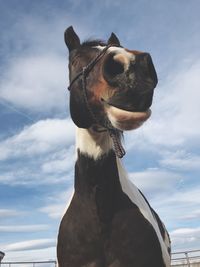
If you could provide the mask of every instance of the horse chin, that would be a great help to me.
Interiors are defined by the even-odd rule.
[[[128,111],[111,106],[108,105],[106,108],[106,112],[109,119],[114,127],[120,130],[131,130],[139,128],[146,120],[148,120],[151,115],[151,111],[149,108],[147,111],[137,112],[133,111],[135,112]]]

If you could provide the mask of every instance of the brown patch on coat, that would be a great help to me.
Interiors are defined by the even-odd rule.
[[[105,100],[107,100],[113,96],[114,95],[114,91],[112,87],[108,85],[108,84],[103,78],[101,79],[100,79],[98,83],[92,86],[91,90],[93,93],[93,97],[94,101],[98,101],[97,102],[101,101],[102,97]]]

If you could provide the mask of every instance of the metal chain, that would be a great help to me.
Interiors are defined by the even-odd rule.
[[[116,132],[112,130],[109,130],[109,132],[111,139],[112,139],[115,153],[116,154],[118,158],[122,158],[126,153],[121,143],[121,140],[118,134],[114,133]]]
[[[121,136],[119,135],[122,135],[123,131],[121,131],[113,127],[110,121],[110,120],[107,119],[106,123],[105,121],[105,127],[106,127],[113,142],[113,145],[115,153],[116,154],[118,158],[122,158],[126,153],[125,150],[122,145],[121,140]]]

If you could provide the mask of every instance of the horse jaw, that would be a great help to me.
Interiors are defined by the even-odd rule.
[[[149,108],[147,111],[141,112],[132,112],[120,109],[113,106],[107,105],[105,109],[108,117],[110,121],[114,127],[120,130],[131,130],[139,128],[144,122],[148,120],[151,115],[151,111]]]

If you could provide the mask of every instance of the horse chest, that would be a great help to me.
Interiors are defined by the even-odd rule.
[[[61,222],[58,240],[58,258],[60,263],[60,267],[81,267],[87,266],[110,267],[132,267],[134,262],[139,267],[145,267],[149,266],[160,267],[164,266],[161,258],[156,256],[160,250],[159,242],[152,226],[144,217],[138,208],[122,190],[119,180],[117,168],[114,155],[110,154],[107,158],[98,163],[84,156],[79,157],[75,170],[75,194],[69,207]]]

